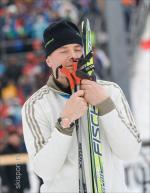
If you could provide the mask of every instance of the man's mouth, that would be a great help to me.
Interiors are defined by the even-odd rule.
[[[63,66],[68,70],[71,71],[73,71],[74,68],[72,64],[68,65]]]

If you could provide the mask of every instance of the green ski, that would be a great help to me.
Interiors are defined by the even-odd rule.
[[[89,143],[90,151],[91,165],[91,169],[92,183],[93,193],[105,193],[104,180],[103,166],[102,157],[102,146],[100,138],[100,127],[99,120],[98,109],[94,106],[89,105],[87,116],[88,120]],[[88,19],[86,19],[86,20],[82,22],[82,33],[84,49],[84,58],[92,52],[92,50],[91,33],[90,24]],[[84,66],[84,73],[86,70],[86,72],[89,76],[90,77],[94,77],[94,64],[93,57],[91,57],[86,63]]]

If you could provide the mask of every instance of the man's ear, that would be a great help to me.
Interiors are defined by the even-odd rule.
[[[51,69],[52,66],[52,62],[50,57],[49,55],[46,59],[47,66],[48,65]]]

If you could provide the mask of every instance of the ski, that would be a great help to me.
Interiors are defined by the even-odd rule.
[[[90,153],[91,165],[91,169],[92,185],[93,193],[105,193],[104,178],[103,168],[102,155],[102,146],[100,136],[100,128],[99,119],[98,110],[95,106],[89,105],[88,111],[87,113],[88,123],[89,141]],[[82,22],[82,36],[84,48],[84,57],[88,56],[92,51],[91,33],[90,24],[88,19],[87,19]],[[94,66],[93,57],[89,57],[86,61],[85,65],[84,66],[84,73],[86,73],[94,80],[96,80],[96,78],[94,74]]]

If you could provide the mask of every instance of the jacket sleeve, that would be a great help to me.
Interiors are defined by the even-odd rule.
[[[22,109],[22,118],[23,128],[24,138],[30,160],[33,166],[33,168],[34,172],[44,180],[52,180],[57,174],[60,169],[63,165],[67,156],[69,150],[70,144],[72,140],[72,136],[64,134],[58,131],[55,126],[51,127],[49,120],[47,119],[39,105],[33,104],[35,103],[31,101],[25,103]]]
[[[111,149],[117,156],[118,157],[123,160],[128,160],[134,158],[139,152],[141,145],[141,141],[139,132],[136,126],[130,109],[127,101],[121,89],[117,84],[113,83],[112,82],[111,89],[111,97],[110,95],[113,105],[114,103],[114,108],[109,112],[100,116],[100,120],[103,128],[104,128],[104,132]]]

